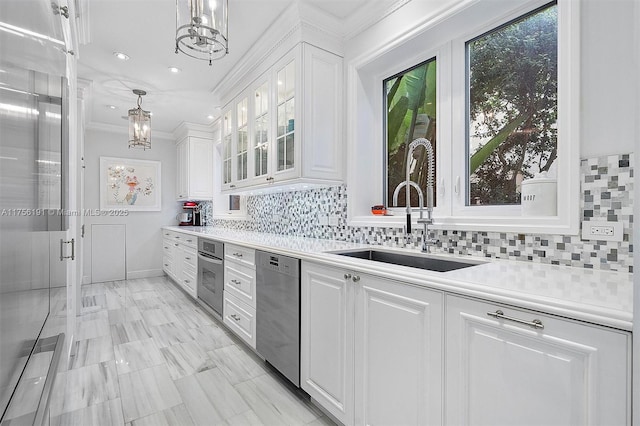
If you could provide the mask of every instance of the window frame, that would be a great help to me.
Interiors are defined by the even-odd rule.
[[[435,183],[439,204],[434,210],[435,228],[465,230],[576,235],[579,229],[579,204],[580,198],[579,159],[580,21],[579,4],[570,0],[558,0],[558,161],[558,215],[553,217],[522,217],[520,205],[492,206],[466,206],[466,175],[468,159],[466,149],[466,42],[487,32],[550,3],[548,0],[527,0],[516,2],[477,2],[465,8],[453,7],[425,24],[418,32],[382,47],[378,46],[349,62],[347,68],[348,92],[347,113],[359,119],[347,124],[348,158],[357,159],[347,170],[348,222],[350,226],[377,226],[402,228],[404,223],[403,208],[389,208],[395,216],[385,217],[373,217],[369,210],[372,205],[379,204],[382,198],[387,171],[382,169],[382,158],[377,159],[362,153],[367,149],[386,155],[383,128],[381,124],[373,131],[366,128],[367,124],[384,122],[386,111],[382,98],[383,80],[434,56],[437,61],[437,142],[437,158],[438,179]],[[424,44],[420,39],[430,40],[438,48],[415,50]],[[378,171],[378,185],[371,185],[371,168]],[[466,28],[462,32],[455,27]]]

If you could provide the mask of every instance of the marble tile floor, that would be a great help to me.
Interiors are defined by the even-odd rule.
[[[165,277],[88,284],[82,287],[82,310],[76,325],[76,339],[69,362],[58,374],[50,408],[51,426],[74,425],[82,426],[124,425],[128,426],[151,425],[212,425],[335,425],[319,409],[310,403],[307,396],[286,382],[219,323]]]

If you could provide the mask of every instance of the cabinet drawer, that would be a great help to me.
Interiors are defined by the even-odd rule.
[[[184,246],[183,249],[183,257],[185,270],[187,267],[191,267],[195,270],[197,266],[197,252],[195,248]]]
[[[197,246],[197,237],[193,236],[193,235],[174,232],[173,240],[182,244],[186,246],[191,247],[195,249]]]
[[[196,276],[195,272],[196,271],[192,272],[185,269],[183,270],[182,281],[181,283],[183,286],[190,294],[195,295],[196,289]]]
[[[230,261],[238,263],[255,269],[255,250],[253,249],[235,245],[231,244],[225,244],[224,253],[225,251],[225,261]]]
[[[173,240],[177,234],[176,232],[164,229],[162,231],[163,239],[169,240]]]
[[[163,248],[163,256],[170,257],[172,257],[172,248],[174,243],[170,240],[166,239],[163,239],[163,244],[162,242]]]
[[[224,290],[235,296],[255,309],[256,306],[255,271],[247,266],[241,265],[234,262],[229,262],[225,265],[224,278]]]
[[[226,291],[224,292],[223,321],[229,328],[233,332],[250,346],[255,349],[256,345],[256,335],[255,310]]]

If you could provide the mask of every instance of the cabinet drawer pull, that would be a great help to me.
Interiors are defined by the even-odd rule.
[[[176,246],[180,245],[178,243],[174,243],[174,246],[178,247]]]
[[[164,249],[168,249],[170,247],[164,246]]]
[[[544,329],[544,325],[540,320],[536,319],[529,321],[524,320],[517,318],[504,315],[504,312],[500,310],[496,310],[495,312],[487,312],[488,317],[489,316],[497,319],[501,319],[514,322],[532,327],[538,329]]]
[[[353,282],[357,282],[360,281],[360,277],[356,275],[354,276],[353,276],[352,280]]]
[[[241,258],[244,256],[240,253],[233,253],[233,256]]]
[[[191,260],[191,258],[189,257],[185,257],[185,260]]]
[[[236,285],[241,285],[241,281],[240,281],[233,279],[232,278],[231,283],[232,283]]]
[[[351,279],[352,277],[352,275],[348,273],[345,273],[344,276],[345,279]]]
[[[185,241],[189,242],[192,242],[192,239],[188,239]]]
[[[185,279],[184,282],[188,284],[189,282],[190,284],[190,280]]]
[[[230,185],[230,188],[234,188],[237,186],[235,185]]]
[[[169,265],[165,263],[164,266],[166,267],[170,266]]]
[[[230,315],[231,318],[236,321],[240,321],[241,319],[238,315],[234,314]]]

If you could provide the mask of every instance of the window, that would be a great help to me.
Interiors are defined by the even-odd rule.
[[[557,142],[558,61],[557,48],[557,6],[553,4],[542,8],[480,36],[466,43],[467,71],[467,140],[468,164],[467,205],[493,205],[520,204],[520,182],[540,172],[551,172],[555,176],[555,161],[558,155]]]
[[[370,206],[384,203],[391,208],[395,187],[405,179],[405,157],[402,152],[408,140],[426,134],[436,153],[434,227],[444,229],[534,233],[577,234],[579,229],[580,67],[580,3],[572,0],[522,0],[510,2],[479,1],[463,8],[457,8],[458,3],[428,16],[413,19],[403,33],[412,35],[378,42],[347,62],[347,116],[356,118],[347,122],[347,138],[349,162],[347,169],[348,222],[349,226],[402,227],[405,219],[398,214],[380,217],[371,215]],[[519,183],[543,171],[557,179],[557,216],[522,216]],[[425,70],[427,74],[424,89],[425,97],[417,105],[409,103],[415,92],[421,96],[422,86],[415,91],[406,87],[410,77],[418,81]],[[410,166],[411,178],[424,189],[424,161],[417,157]],[[382,20],[375,31],[397,35],[392,20]],[[398,206],[404,206],[404,191],[400,191]],[[411,206],[417,207],[417,194],[412,192]],[[436,107],[427,105],[430,90]],[[436,84],[428,82],[431,71]],[[409,131],[421,127],[419,134]],[[421,10],[421,3],[412,6]]]
[[[386,197],[385,202],[386,206],[402,207],[406,206],[405,190],[397,191],[398,187],[406,178],[407,147],[410,142],[417,138],[425,138],[430,141],[435,155],[436,145],[436,60],[433,58],[383,81],[384,89],[384,100],[386,108],[385,126],[386,132]],[[426,199],[427,177],[427,161],[425,161],[426,151],[422,147],[414,153],[415,158],[409,164],[411,180],[417,183]],[[419,206],[418,191],[411,190],[411,206]],[[394,193],[396,192],[398,203],[394,204]]]

